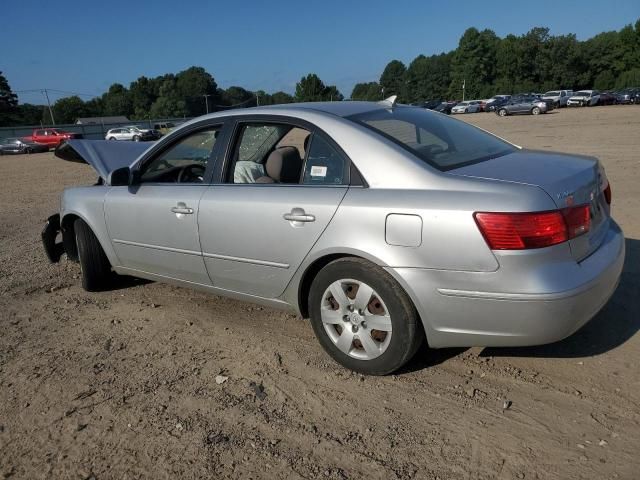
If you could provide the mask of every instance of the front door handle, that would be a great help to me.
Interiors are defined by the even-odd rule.
[[[178,202],[176,206],[171,208],[171,212],[176,213],[174,214],[180,215],[193,214],[194,212],[193,208],[188,207],[184,202]]]
[[[311,214],[306,214],[303,208],[293,208],[290,213],[285,213],[283,216],[284,219],[291,222],[315,222],[315,216]]]

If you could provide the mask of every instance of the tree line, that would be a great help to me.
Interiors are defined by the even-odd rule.
[[[193,117],[223,109],[310,101],[338,101],[344,98],[335,86],[326,86],[316,74],[310,74],[302,78],[297,84],[295,94],[291,95],[285,92],[267,93],[263,91],[252,92],[238,86],[232,86],[226,89],[219,88],[213,76],[201,67],[194,66],[175,74],[167,74],[152,78],[142,76],[129,84],[128,88],[116,82],[102,95],[86,101],[76,95],[60,98],[52,104],[53,118],[57,124],[72,123],[81,117],[118,116],[123,115],[133,120],[168,118]],[[52,124],[51,113],[46,105],[19,104],[17,96],[11,89],[7,80],[0,71],[0,126]]]
[[[466,98],[486,98],[493,95],[567,88],[580,89],[593,87],[602,90],[640,86],[640,19],[633,25],[628,25],[618,31],[604,32],[584,41],[577,40],[575,34],[551,36],[548,28],[537,27],[520,36],[512,35],[500,38],[491,30],[466,29],[454,51],[429,56],[419,55],[407,66],[397,59],[387,64],[378,81],[356,84],[351,94],[352,100],[376,100],[398,94],[400,102],[411,103],[435,99],[461,99],[463,82]],[[170,73],[152,78],[142,76],[126,86],[115,82],[103,95],[85,101],[77,95],[58,99],[51,107],[56,123],[71,123],[80,117],[110,116],[123,115],[135,120],[200,116],[208,111],[232,108],[298,102],[343,100],[343,95],[335,85],[327,85],[313,72],[300,79],[293,95],[280,91],[270,94],[261,90],[253,92],[238,86],[220,89],[213,76],[202,67],[194,66],[176,74]],[[51,124],[52,120],[48,109],[41,105],[21,104],[0,71],[0,126]]]
[[[434,99],[461,99],[463,82],[466,98],[487,98],[497,94],[511,94],[519,92],[543,92],[554,89],[580,89],[591,88],[606,90],[640,86],[640,19],[633,25],[628,25],[618,31],[604,32],[584,41],[579,41],[574,34],[553,36],[547,28],[537,27],[520,36],[510,34],[501,39],[491,30],[467,29],[461,37],[457,48],[452,51],[429,56],[419,55],[407,67],[400,60],[393,60],[387,64],[378,81],[356,84],[351,95],[352,100],[376,100],[392,95],[398,95],[400,101],[407,103],[418,102]]]

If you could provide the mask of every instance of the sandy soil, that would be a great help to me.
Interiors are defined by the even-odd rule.
[[[619,106],[558,111],[547,115],[499,118],[493,114],[473,114],[460,117],[526,147],[597,155],[603,160],[613,186],[614,213],[627,235],[628,256],[620,287],[605,309],[577,334],[559,343],[537,348],[422,351],[404,372],[384,378],[362,377],[338,367],[320,350],[309,324],[293,315],[160,284],[126,281],[115,291],[89,295],[79,287],[79,266],[68,262],[49,266],[38,239],[43,220],[56,210],[63,186],[93,182],[90,167],[55,160],[51,154],[0,158],[0,478],[55,478],[94,479],[123,478],[286,478],[571,479],[638,478],[640,466],[640,376],[638,372],[640,313],[640,164],[640,106]],[[218,385],[216,376],[229,377]]]

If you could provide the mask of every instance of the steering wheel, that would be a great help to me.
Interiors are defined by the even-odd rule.
[[[191,164],[182,168],[179,173],[177,179],[177,183],[191,183],[202,182],[204,176],[205,170],[205,166],[198,164]]]

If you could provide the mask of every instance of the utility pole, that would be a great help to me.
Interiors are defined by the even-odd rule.
[[[208,114],[209,112],[208,97],[213,96],[209,94],[204,94],[206,95],[203,95],[205,99],[206,107],[206,113]]]
[[[259,101],[259,95],[258,93],[254,94],[256,95],[256,103],[257,105],[255,106],[260,106]]]
[[[51,106],[50,101],[48,94],[47,89],[45,89],[41,92],[45,95],[47,102],[51,118],[53,126],[55,126],[55,121]]]
[[[462,90],[462,101],[466,100],[465,99],[465,95],[466,79],[463,79]]]

